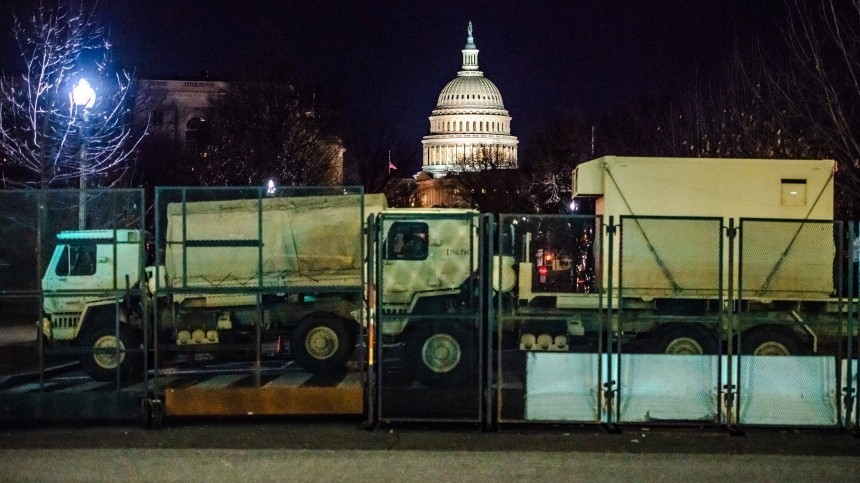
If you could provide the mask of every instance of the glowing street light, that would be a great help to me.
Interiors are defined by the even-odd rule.
[[[79,211],[79,229],[86,229],[86,205],[85,192],[87,187],[86,170],[86,137],[83,132],[88,122],[87,114],[87,110],[94,105],[96,98],[95,91],[87,80],[82,78],[75,85],[69,95],[70,101],[77,107],[76,111],[83,111],[83,119],[79,133],[81,137],[80,169],[79,176],[79,188],[80,192]]]
[[[73,88],[70,98],[77,107],[87,109],[91,108],[95,102],[95,92],[88,81],[82,78]]]

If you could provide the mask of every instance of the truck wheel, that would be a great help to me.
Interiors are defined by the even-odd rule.
[[[766,325],[750,329],[743,333],[741,337],[741,353],[748,355],[782,356],[797,355],[807,355],[807,351],[803,342],[797,334],[789,327],[777,325]]]
[[[350,322],[333,316],[329,318],[305,318],[298,322],[290,341],[291,353],[296,362],[306,370],[316,373],[329,373],[343,370],[346,363],[352,355],[356,341],[356,335]]]
[[[120,323],[118,339],[113,322],[107,322],[104,318],[98,321],[81,336],[80,344],[83,348],[93,350],[91,353],[86,353],[81,356],[81,363],[85,371],[94,379],[102,381],[115,381],[118,366],[121,380],[126,381],[138,375],[142,353],[131,353],[127,351],[140,348],[140,339],[134,331]],[[118,345],[119,353],[114,352]]]
[[[463,324],[452,324],[441,328],[437,324],[423,323],[414,328],[409,334],[406,343],[406,363],[411,373],[416,380],[429,387],[450,387],[462,385],[468,381],[475,371],[476,342],[473,332]]]
[[[719,350],[719,341],[713,331],[697,323],[675,323],[659,326],[648,334],[649,340],[647,345],[651,353],[683,355],[702,355],[717,354]]]

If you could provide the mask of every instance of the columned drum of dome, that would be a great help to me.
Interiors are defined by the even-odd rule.
[[[472,25],[469,21],[467,42],[462,52],[462,69],[442,90],[438,98],[437,105],[430,117],[430,134],[423,138],[423,170],[437,178],[452,172],[498,168],[516,168],[518,139],[510,134],[511,117],[505,108],[499,90],[478,68],[478,52],[472,34]]]

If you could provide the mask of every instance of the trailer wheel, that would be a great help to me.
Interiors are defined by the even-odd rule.
[[[343,370],[346,363],[352,355],[356,341],[356,334],[351,322],[335,316],[327,317],[317,317],[303,318],[298,322],[290,341],[291,353],[296,362],[306,370],[316,373],[328,373]]]
[[[121,323],[119,327],[118,339],[112,316],[99,315],[92,326],[87,329],[80,339],[80,345],[84,348],[92,351],[81,355],[81,363],[85,371],[94,379],[102,381],[113,381],[116,377],[117,368],[119,368],[120,377],[123,382],[137,376],[141,366],[142,352],[130,353],[129,350],[139,349],[141,345],[140,339],[132,329]]]
[[[654,353],[680,355],[702,355],[717,354],[719,350],[719,341],[713,331],[697,323],[673,323],[660,326],[652,331],[649,335],[648,347],[650,352]]]
[[[467,382],[475,371],[476,342],[474,332],[465,325],[457,323],[440,328],[437,324],[424,323],[417,326],[408,334],[406,344],[406,363],[411,373],[416,380],[429,387],[452,387],[461,385]]]
[[[765,325],[753,328],[742,333],[741,340],[741,353],[748,355],[780,356],[799,355],[805,355],[808,353],[802,340],[792,329],[786,326],[776,325]]]

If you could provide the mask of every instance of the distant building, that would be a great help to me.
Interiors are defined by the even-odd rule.
[[[478,52],[472,34],[472,25],[469,21],[466,44],[462,52],[462,69],[442,90],[438,98],[437,105],[430,117],[430,134],[422,138],[423,158],[422,171],[415,175],[417,199],[421,206],[462,206],[464,202],[453,179],[444,179],[450,174],[466,171],[478,171],[486,169],[516,169],[518,139],[510,133],[511,116],[505,108],[499,90],[478,68]]]
[[[207,112],[213,99],[227,91],[232,82],[203,79],[140,79],[137,86],[135,116],[140,123],[149,120],[149,132],[153,138],[168,139],[176,142],[183,154],[205,157],[209,136],[209,128]],[[343,159],[345,150],[340,139],[333,136],[327,139],[332,148],[331,153],[335,157],[331,179],[333,184],[341,184],[343,179]],[[311,117],[314,112],[307,112]]]
[[[140,120],[149,117],[149,132],[154,135],[164,135],[176,141],[187,152],[202,152],[208,131],[206,112],[213,97],[221,94],[230,86],[227,82],[207,80],[142,79],[138,81],[136,115]]]

